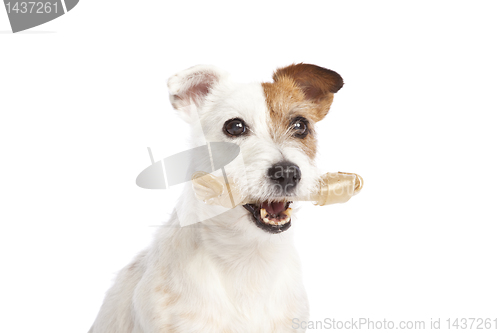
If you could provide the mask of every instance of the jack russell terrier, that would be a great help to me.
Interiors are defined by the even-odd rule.
[[[293,242],[293,204],[288,198],[314,192],[320,174],[315,165],[316,145],[315,124],[327,115],[335,94],[343,85],[343,79],[336,72],[315,65],[300,63],[277,69],[272,82],[243,84],[231,81],[227,73],[213,66],[199,65],[180,72],[168,80],[171,102],[182,118],[192,125],[192,143],[195,147],[211,142],[229,142],[239,145],[240,155],[225,167],[226,176],[239,181],[240,186],[254,202],[229,209],[207,205],[196,199],[191,186],[187,185],[173,215],[165,227],[159,229],[151,246],[138,254],[131,263],[120,271],[114,284],[108,292],[98,315],[89,333],[263,333],[305,332],[293,328],[293,320],[307,321],[309,312],[307,296],[302,282],[300,264]]]

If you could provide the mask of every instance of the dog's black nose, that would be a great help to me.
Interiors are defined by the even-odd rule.
[[[281,194],[288,195],[294,189],[301,179],[301,173],[300,168],[296,165],[290,162],[284,161],[286,162],[281,162],[274,165],[268,169],[268,175],[270,179],[274,184],[279,186]]]

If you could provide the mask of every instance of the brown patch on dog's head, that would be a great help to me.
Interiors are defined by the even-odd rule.
[[[335,93],[343,87],[343,81],[340,75],[335,72],[328,69],[313,65],[300,63],[291,65],[277,70],[273,76],[274,83],[264,83],[262,84],[272,123],[271,130],[274,140],[289,138],[291,122],[297,117],[301,117],[310,121],[309,126],[309,133],[304,139],[297,139],[308,156],[313,159],[316,153],[316,140],[314,134],[313,122],[321,121],[329,111]]]

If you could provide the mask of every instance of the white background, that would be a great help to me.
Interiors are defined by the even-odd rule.
[[[319,125],[321,155],[318,162],[322,170],[355,172],[365,177],[365,190],[346,204],[320,208],[305,203],[296,225],[296,238],[311,306],[311,320],[365,318],[373,320],[431,320],[461,317],[500,318],[500,268],[499,159],[500,67],[498,2],[490,1],[373,1],[249,2],[245,5],[237,2],[125,1],[82,1],[65,16],[21,34],[11,34],[6,12],[0,8],[0,264],[0,331],[5,332],[86,332],[91,325],[115,273],[149,243],[156,226],[167,220],[180,190],[156,191],[137,188],[135,178],[150,163],[146,147],[152,147],[156,160],[184,150],[188,127],[176,118],[169,103],[165,81],[173,73],[199,63],[215,64],[227,70],[239,81],[269,81],[274,68],[296,62],[308,62],[332,69],[343,76],[346,86],[337,94],[330,115]]]

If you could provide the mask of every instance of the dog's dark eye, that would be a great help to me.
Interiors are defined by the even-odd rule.
[[[304,138],[308,133],[308,124],[307,120],[301,117],[300,117],[293,119],[291,128],[294,136],[298,138]]]
[[[245,133],[247,129],[246,125],[244,121],[240,119],[232,119],[225,122],[223,129],[226,134],[230,136],[239,136]]]

